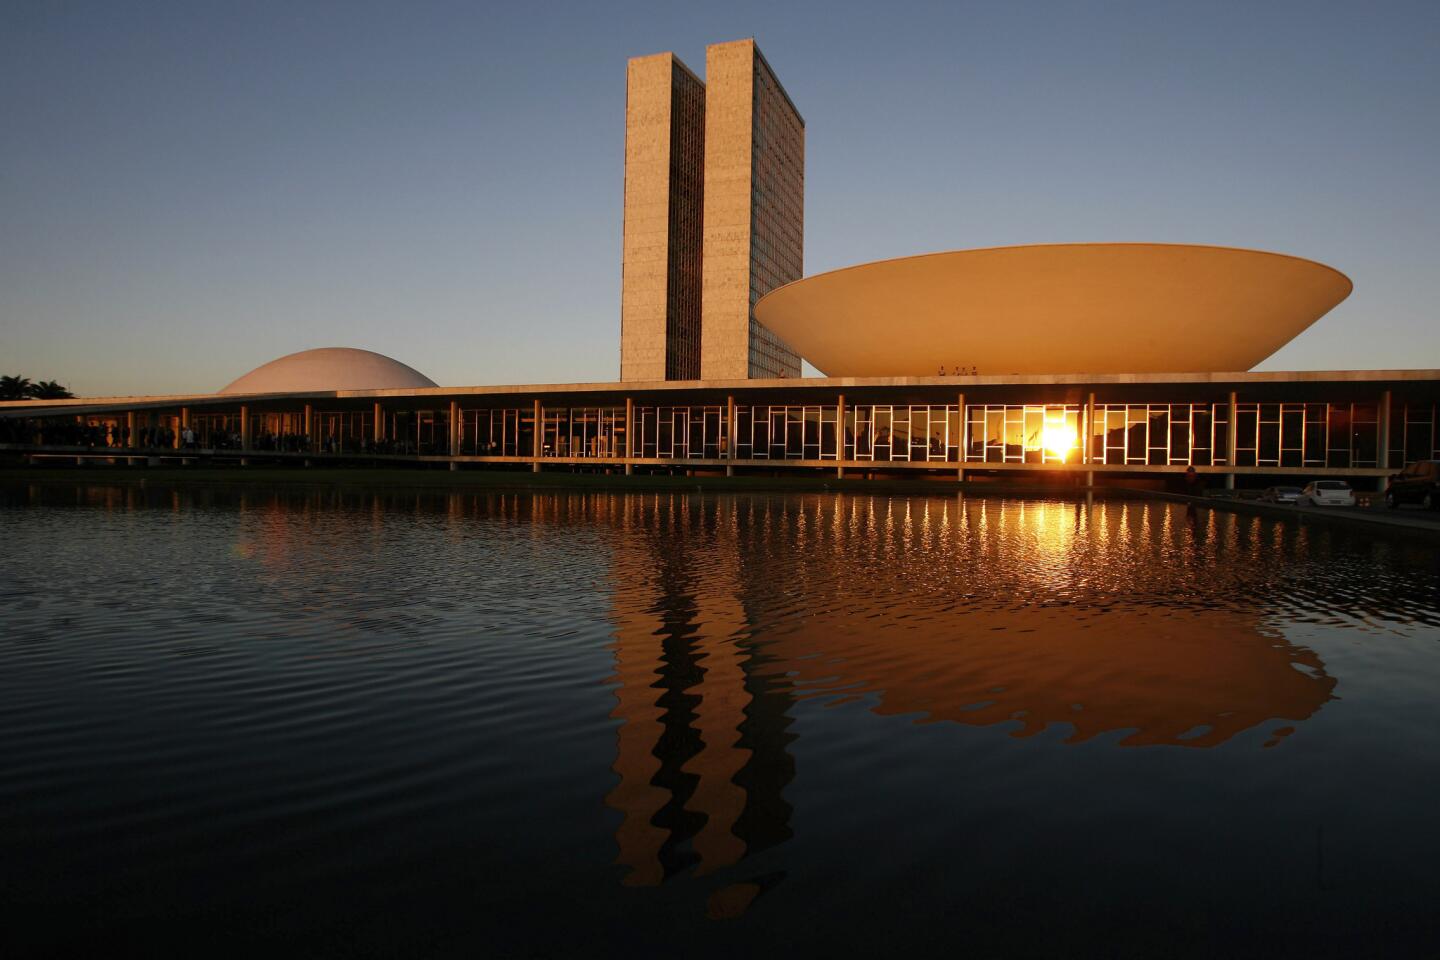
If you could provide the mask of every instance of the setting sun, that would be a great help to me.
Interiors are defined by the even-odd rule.
[[[1053,455],[1063,460],[1076,448],[1076,429],[1064,423],[1051,423],[1044,426],[1042,434],[1042,445],[1044,449]]]

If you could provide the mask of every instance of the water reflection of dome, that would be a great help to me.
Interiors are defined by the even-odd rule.
[[[345,390],[430,388],[438,386],[435,382],[404,363],[371,351],[351,348],[330,347],[307,350],[281,357],[254,369],[221,389],[219,394],[253,394]]]
[[[1035,735],[1055,723],[1074,727],[1068,743],[1124,732],[1121,745],[1215,746],[1271,720],[1305,721],[1329,700],[1335,684],[1317,655],[1259,627],[1254,618],[1227,611],[1108,608],[1083,613],[1068,605],[1034,610],[986,611],[957,615],[948,631],[871,621],[858,628],[849,615],[809,617],[803,629],[771,638],[771,649],[785,661],[802,696],[837,692],[849,700],[872,694],[877,714],[915,714],[920,722],[947,721],[982,726],[1017,720],[1017,736]]]

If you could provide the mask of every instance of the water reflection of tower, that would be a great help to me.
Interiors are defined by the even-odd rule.
[[[616,679],[617,758],[613,769],[621,779],[605,801],[624,815],[616,837],[628,885],[654,885],[694,865],[698,874],[719,869],[790,838],[791,808],[782,793],[795,774],[794,760],[788,753],[791,696],[788,681],[767,671],[764,657],[749,645],[750,630],[742,598],[742,572],[729,504],[668,497],[617,499],[622,510],[613,566]]]

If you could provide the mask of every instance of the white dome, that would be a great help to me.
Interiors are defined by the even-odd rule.
[[[423,388],[438,386],[434,381],[401,362],[371,351],[349,348],[330,347],[302,351],[279,358],[254,369],[220,390],[219,394],[250,394],[350,390]]]

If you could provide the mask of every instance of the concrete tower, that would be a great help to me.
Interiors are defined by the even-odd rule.
[[[672,52],[631,59],[628,64],[622,293],[621,380],[737,379],[800,376],[799,355],[755,319],[753,306],[766,292],[803,276],[804,122],[752,39],[708,46],[706,82],[700,81]]]
[[[671,52],[629,60],[627,75],[626,137],[621,320],[621,380],[690,380],[701,376],[701,281],[705,99],[705,85]]]
[[[733,379],[800,376],[800,356],[755,319],[753,305],[768,292],[803,275],[804,121],[752,39],[709,45],[706,59],[705,161],[701,376],[706,379]]]

